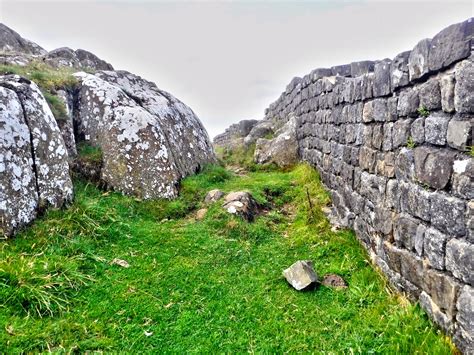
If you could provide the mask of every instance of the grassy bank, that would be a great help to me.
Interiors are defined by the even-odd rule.
[[[131,352],[269,352],[406,353],[450,353],[452,349],[449,343],[434,327],[419,308],[392,294],[379,274],[373,270],[364,251],[351,231],[332,232],[321,210],[329,200],[314,171],[305,165],[288,172],[260,171],[237,177],[219,167],[213,167],[183,182],[180,198],[174,201],[140,201],[114,193],[105,193],[82,181],[75,181],[76,200],[70,209],[50,212],[12,240],[3,243],[0,252],[0,331],[0,349],[9,352],[32,351],[56,351],[119,350]],[[201,207],[206,192],[217,187],[226,192],[249,189],[266,211],[251,225],[223,211],[219,202],[211,205],[205,218],[199,222],[194,219],[195,211]],[[320,275],[337,272],[347,280],[349,288],[341,291],[322,287],[310,292],[296,292],[282,279],[281,271],[299,259],[311,259]],[[116,258],[127,261],[129,268],[114,263]],[[314,209],[309,209],[308,192]]]

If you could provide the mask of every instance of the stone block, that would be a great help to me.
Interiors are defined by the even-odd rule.
[[[447,132],[450,116],[447,114],[439,112],[440,113],[431,113],[425,120],[425,138],[426,142],[436,145],[445,145],[446,143]]]
[[[374,101],[369,101],[365,103],[363,107],[362,118],[362,122],[367,123],[374,121]]]
[[[412,149],[401,148],[398,154],[397,158],[395,162],[395,174],[398,180],[412,181],[414,177],[415,173],[414,153]]]
[[[402,247],[410,251],[413,251],[415,247],[415,241],[417,233],[417,229],[420,222],[407,214],[401,213],[403,214],[399,214],[394,222],[394,238],[397,244],[397,246]]]
[[[470,200],[474,199],[474,159],[470,158],[464,158],[466,159],[455,160],[453,164],[452,187],[452,192],[455,196],[466,199]]]
[[[455,153],[452,151],[445,149],[444,150],[424,146],[414,148],[414,159],[415,175],[417,180],[435,189],[443,189],[449,182],[452,172]]]
[[[429,317],[445,331],[445,332],[449,332],[452,328],[453,323],[451,319],[444,313],[440,309],[431,299],[431,298],[427,293],[423,291],[419,297],[420,306],[425,310]]]
[[[393,60],[391,64],[390,73],[390,77],[391,81],[392,89],[396,89],[396,88],[408,85],[409,81],[408,66],[408,59],[411,51],[406,51],[397,55]]]
[[[423,248],[424,240],[427,228],[424,224],[420,223],[421,224],[418,224],[415,236],[414,243],[414,247],[415,251],[418,256],[423,256]]]
[[[455,108],[454,104],[454,100],[455,78],[454,73],[448,73],[441,76],[440,79],[441,101],[442,110],[445,112],[450,113],[454,112]]]
[[[456,300],[460,285],[451,277],[446,274],[440,272],[432,269],[427,269],[423,276],[423,288],[430,296],[433,302],[451,319],[453,318],[456,308]]]
[[[433,226],[443,232],[453,236],[462,236],[466,234],[466,223],[465,219],[466,203],[465,201],[442,193],[433,193],[430,200],[431,222]]]
[[[408,63],[409,74],[410,82],[423,77],[429,73],[428,58],[431,41],[430,39],[423,39],[416,45],[410,53]]]
[[[425,221],[428,222],[430,221],[430,205],[431,193],[425,190],[416,184],[399,181],[399,191],[400,211],[408,213]]]
[[[458,327],[455,338],[458,340],[457,344],[460,345],[461,350],[466,354],[470,354],[474,353],[474,288],[466,285],[462,287],[457,302],[457,310],[456,319]]]
[[[382,150],[384,151],[388,151],[392,150],[393,146],[392,142],[393,128],[393,124],[392,122],[388,122],[384,124],[383,129],[383,139]]]
[[[388,209],[384,208],[382,204],[380,204],[375,206],[374,213],[375,211],[374,220],[374,230],[383,234],[387,235],[391,234],[392,230],[393,222],[393,212]]]
[[[420,85],[419,92],[420,107],[422,107],[428,110],[436,110],[441,108],[441,92],[438,78],[433,78]]]
[[[383,246],[384,257],[385,261],[391,270],[396,271],[394,272],[400,273],[401,271],[401,256],[402,250],[396,247],[388,242],[384,242],[382,248]]]
[[[315,82],[319,79],[323,78],[324,77],[332,76],[332,70],[328,68],[318,68],[311,71],[310,75],[313,82]]]
[[[418,115],[419,101],[420,103],[418,90],[415,88],[404,88],[400,93],[398,99],[397,111],[398,115],[403,117],[407,116],[411,117],[415,117]]]
[[[412,119],[401,119],[395,122],[394,123],[392,133],[392,148],[395,149],[402,146],[406,146],[407,143],[410,136],[411,126]]]
[[[380,61],[375,64],[374,71],[374,80],[373,91],[374,97],[384,96],[390,94],[391,91],[390,76],[391,60],[387,59],[383,59],[385,60]]]
[[[447,239],[448,239],[446,235],[439,231],[433,228],[427,228],[425,235],[423,248],[424,252],[424,255],[427,259],[431,267],[440,270],[445,270],[445,255]]]
[[[425,139],[425,127],[424,129],[425,122],[425,118],[423,117],[419,117],[413,121],[410,132],[414,143],[416,144],[420,144],[424,143]]]
[[[367,198],[375,204],[377,205],[383,202],[385,197],[386,186],[387,180],[386,178],[367,173],[366,171],[361,174],[361,184],[360,193],[362,196]]]
[[[464,58],[467,58],[471,53],[471,39],[473,35],[472,22],[471,24],[472,19],[460,23],[454,24],[444,29],[435,36],[431,41],[429,50],[428,61],[429,70],[436,71],[446,67],[455,62]]]
[[[375,62],[373,61],[362,61],[358,62],[353,62],[350,64],[351,68],[351,76],[354,78],[374,71],[374,66]]]
[[[380,150],[382,149],[383,139],[383,128],[382,124],[376,124],[372,126],[372,147],[378,150]]]
[[[389,179],[387,183],[386,192],[385,205],[389,208],[391,208],[395,210],[395,211],[399,211],[399,198],[398,185],[398,181],[395,179]]]
[[[459,113],[474,113],[474,64],[471,60],[466,60],[459,63],[455,66],[455,73],[456,82],[455,87],[454,102],[455,110]]]
[[[467,118],[454,117],[454,118],[450,120],[447,129],[447,142],[450,147],[463,151],[467,149],[467,147],[472,145],[472,132],[474,124],[474,118],[471,117]]]
[[[452,239],[446,244],[446,269],[452,273],[456,278],[474,287],[474,245],[464,240]]]
[[[423,283],[424,271],[423,264],[422,260],[409,251],[402,250],[400,254],[401,260],[401,275],[411,283],[418,287],[422,287]]]
[[[331,67],[332,73],[332,75],[336,76],[349,77],[351,76],[351,66],[350,64],[346,64],[344,65],[340,65]]]

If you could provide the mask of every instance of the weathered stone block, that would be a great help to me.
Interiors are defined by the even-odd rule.
[[[418,115],[419,101],[419,96],[417,88],[406,88],[401,91],[398,99],[397,112],[399,116],[406,116],[415,117]]]
[[[451,176],[455,153],[449,150],[442,150],[425,146],[424,146],[414,148],[414,162],[416,179],[422,183],[424,183],[435,189],[443,189],[449,181]]]
[[[446,269],[452,273],[455,277],[472,286],[474,286],[474,245],[466,241],[457,239],[451,239],[446,246]]]
[[[440,270],[445,270],[445,253],[447,240],[447,236],[439,231],[433,228],[426,229],[423,248],[424,252],[424,256],[428,259],[430,265],[434,268]]]
[[[391,64],[390,73],[390,77],[391,81],[392,89],[395,89],[402,86],[408,85],[409,81],[408,66],[408,59],[411,51],[406,51],[397,55],[393,60]]]
[[[406,145],[410,136],[411,122],[413,121],[410,119],[401,119],[395,122],[394,123],[392,133],[392,148],[394,149]]]
[[[391,60],[385,59],[376,63],[374,69],[374,84],[373,89],[374,97],[382,96],[387,95],[391,92],[390,78],[390,74]]]
[[[413,121],[411,128],[411,139],[412,137],[414,143],[416,144],[420,144],[424,143],[425,139],[425,127],[424,129],[425,122],[425,118],[423,117],[419,117]]]
[[[315,82],[319,79],[324,78],[322,77],[327,77],[332,75],[332,70],[328,68],[318,68],[311,71],[310,75],[313,82]]]
[[[393,126],[393,122],[389,122],[384,124],[383,129],[383,142],[382,147],[383,151],[388,151],[392,150],[393,146],[392,142]]]
[[[376,163],[376,157],[377,151],[367,147],[363,146],[360,150],[359,157],[359,165],[362,169],[370,172],[374,172],[375,171]]]
[[[441,231],[456,236],[463,236],[466,232],[466,225],[464,215],[466,208],[466,204],[463,200],[440,193],[433,193],[430,200],[431,220],[432,225]]]
[[[403,247],[410,251],[414,250],[415,246],[415,242],[419,221],[407,214],[399,214],[394,223],[394,238],[396,242],[398,247]]]
[[[426,142],[436,145],[446,145],[446,140],[448,125],[450,118],[450,116],[444,113],[431,113],[425,120],[425,138]]]
[[[388,209],[384,208],[381,204],[375,206],[374,213],[375,211],[374,220],[374,230],[383,234],[387,235],[391,234],[392,230],[393,220],[393,212]]]
[[[457,313],[456,318],[458,325],[455,338],[458,340],[458,345],[461,345],[461,349],[466,354],[471,354],[474,350],[474,288],[466,285],[462,288],[457,301]]]
[[[455,80],[454,73],[448,73],[440,77],[441,102],[441,104],[443,111],[449,113],[454,112],[455,108],[454,103],[454,98]]]
[[[406,183],[400,180],[399,185],[399,193],[400,209],[402,212],[406,212],[425,221],[430,222],[430,205],[431,193],[430,193],[419,186],[415,184],[411,183]]]
[[[380,124],[376,124],[372,126],[372,147],[378,150],[381,150],[383,141],[383,126]]]
[[[433,302],[431,298],[427,293],[423,291],[419,297],[420,306],[427,312],[428,316],[446,332],[450,331],[452,327],[452,321],[447,315],[443,313],[437,305]]]
[[[418,256],[423,256],[423,247],[425,235],[427,228],[424,224],[420,223],[417,228],[414,241],[414,248]]]
[[[388,208],[392,208],[396,210],[394,211],[399,211],[399,198],[398,185],[398,181],[395,179],[391,179],[387,181],[386,193],[385,204]]]
[[[405,148],[402,148],[399,153],[395,162],[395,173],[396,177],[400,180],[411,181],[414,177],[415,167],[413,150]]]
[[[455,108],[458,113],[474,113],[474,64],[471,60],[467,60],[459,63],[455,66],[455,76],[456,80],[454,102]]]
[[[474,159],[469,159],[465,159],[455,160],[453,164],[452,187],[452,192],[455,196],[460,197],[466,199],[474,199]]]
[[[332,75],[336,76],[349,77],[351,76],[351,66],[350,64],[346,64],[344,65],[340,65],[331,67],[332,73]]]
[[[412,253],[405,250],[402,250],[400,254],[401,258],[401,275],[410,282],[416,286],[421,287],[423,284],[424,271],[423,264],[422,260],[416,256]]]
[[[428,110],[436,110],[441,108],[441,92],[438,78],[432,78],[420,86],[419,91],[420,106]]]
[[[361,185],[360,194],[367,198],[375,204],[380,204],[384,200],[387,180],[386,178],[381,177],[365,172],[361,173]]]
[[[365,103],[363,107],[362,120],[364,123],[368,123],[373,121],[374,119],[374,101],[369,101]]]
[[[462,150],[466,150],[467,146],[472,145],[472,132],[474,124],[474,119],[471,117],[467,119],[463,118],[455,117],[449,121],[447,132],[447,141],[448,145],[456,149]]]
[[[431,297],[433,301],[449,318],[453,318],[456,307],[456,297],[460,287],[459,283],[449,276],[436,270],[428,269],[423,276],[423,288]]]
[[[392,270],[398,273],[402,272],[401,271],[401,256],[402,250],[396,247],[388,242],[384,242],[383,244],[384,258],[387,264],[390,268]]]
[[[428,58],[428,62],[429,70],[434,71],[444,68],[459,60],[467,57],[471,54],[471,50],[472,24],[470,23],[471,19],[470,19],[461,23],[454,24],[444,29],[440,32],[431,40]]]
[[[373,61],[362,61],[358,62],[353,62],[350,64],[351,68],[351,76],[354,78],[374,71],[374,66],[375,62]]]
[[[409,73],[410,81],[413,81],[422,77],[429,73],[428,58],[431,41],[430,39],[423,39],[416,45],[410,53],[408,64]]]

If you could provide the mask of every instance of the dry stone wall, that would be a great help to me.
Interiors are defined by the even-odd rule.
[[[472,54],[473,18],[448,27],[431,39],[423,39],[411,51],[403,52],[391,60],[368,61],[315,70],[302,78],[294,78],[279,99],[266,110],[266,120],[286,120],[292,115],[297,116],[297,134],[300,158],[319,169],[323,181],[332,193],[333,214],[341,225],[353,228],[373,260],[387,276],[393,285],[421,305],[438,325],[452,336],[459,348],[466,353],[474,353],[474,160],[472,154],[472,134],[474,107],[474,58]]]

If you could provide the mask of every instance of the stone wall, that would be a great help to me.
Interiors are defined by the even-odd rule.
[[[297,117],[297,132],[300,157],[317,168],[332,195],[333,213],[340,224],[353,229],[373,260],[387,276],[395,287],[420,303],[434,321],[450,335],[461,350],[467,353],[473,352],[474,334],[474,161],[472,153],[472,130],[474,119],[474,59],[471,46],[474,22],[470,19],[444,29],[433,38],[420,41],[412,50],[397,55],[393,60],[367,61],[315,70],[302,78],[294,78],[279,99],[266,110],[266,120],[286,120],[291,114]]]

